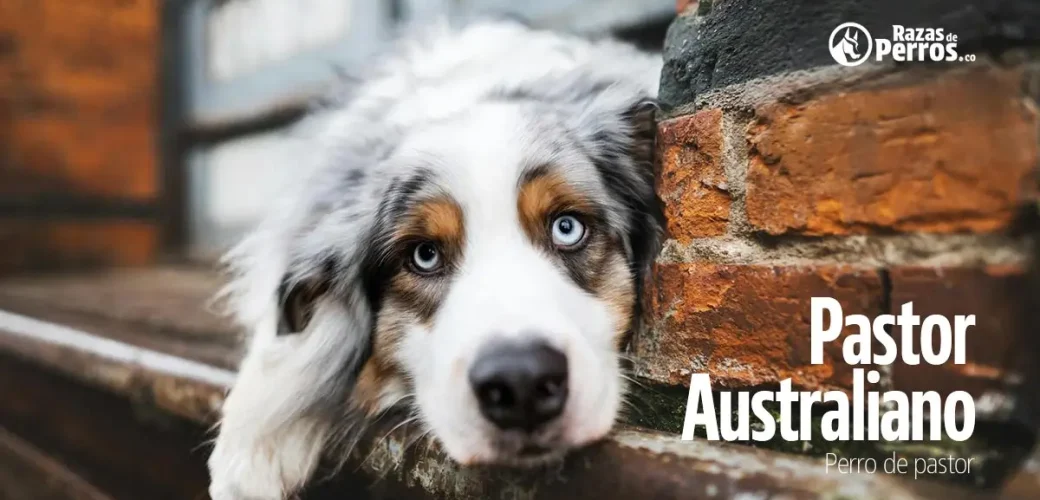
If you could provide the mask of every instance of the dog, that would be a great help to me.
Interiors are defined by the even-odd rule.
[[[656,90],[661,58],[617,41],[536,30],[517,22],[496,20],[455,27],[438,26],[401,40],[366,73],[337,91],[318,114],[324,117],[304,139],[308,153],[294,169],[313,164],[273,207],[269,216],[225,257],[231,276],[226,298],[234,319],[251,337],[236,382],[225,401],[209,466],[213,499],[286,499],[305,485],[323,456],[350,453],[336,444],[356,441],[373,423],[393,414],[399,423],[413,422],[457,463],[526,466],[548,462],[609,434],[625,397],[624,351],[640,315],[640,287],[662,239],[662,209],[655,194],[652,162]]]

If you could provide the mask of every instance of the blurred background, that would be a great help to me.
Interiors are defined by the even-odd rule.
[[[539,0],[522,2],[497,0],[4,0],[0,2],[0,249],[0,273],[79,268],[103,265],[137,265],[188,258],[210,260],[252,223],[286,176],[301,175],[294,167],[292,135],[285,132],[335,79],[377,51],[404,22],[441,16],[457,20],[488,14],[520,17],[536,25],[587,33],[613,33],[649,48],[660,48],[666,28],[675,11],[675,0]]]

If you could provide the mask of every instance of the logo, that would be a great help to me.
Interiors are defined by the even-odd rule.
[[[888,38],[874,38],[863,25],[852,22],[847,22],[840,25],[831,32],[829,39],[829,52],[838,64],[848,67],[857,66],[865,62],[873,56],[876,62],[892,61],[899,62],[974,62],[976,58],[975,54],[958,52],[958,34],[948,32],[943,27],[917,27],[898,25],[892,25],[892,35]]]
[[[848,22],[840,25],[832,31],[829,40],[830,52],[835,61],[844,66],[851,67],[860,65],[868,59],[873,49],[873,40],[866,28],[857,23]]]

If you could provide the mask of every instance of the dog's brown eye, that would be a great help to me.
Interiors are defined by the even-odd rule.
[[[439,250],[435,244],[430,242],[424,242],[415,246],[412,255],[412,263],[416,270],[421,273],[428,273],[436,271],[441,266],[441,255]]]
[[[555,218],[552,222],[551,227],[552,241],[558,248],[565,249],[573,249],[583,242],[587,231],[585,225],[576,217],[572,215],[562,215]]]

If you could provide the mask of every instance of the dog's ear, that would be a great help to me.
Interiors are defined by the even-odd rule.
[[[278,299],[280,310],[277,332],[278,336],[303,332],[312,319],[317,300],[329,291],[328,277],[319,277],[297,282],[286,276],[278,288]]]
[[[623,115],[623,120],[628,124],[631,143],[631,152],[634,161],[644,165],[652,165],[654,158],[656,131],[656,116],[659,106],[656,100],[647,98],[639,100],[629,107]]]
[[[630,262],[637,281],[637,291],[641,294],[644,278],[659,250],[664,233],[665,221],[662,202],[657,195],[655,187],[656,116],[659,108],[656,100],[646,98],[634,102],[622,116],[627,127],[629,144],[628,151],[631,162],[632,176],[629,181],[635,185],[628,190],[626,203],[631,208],[628,240],[631,253]]]
[[[654,159],[656,128],[655,118],[658,106],[655,100],[631,88],[614,86],[593,95],[584,105],[584,112],[579,115],[573,127],[584,142],[605,186],[612,197],[626,211],[627,227],[625,237],[631,267],[637,278],[641,279],[658,250],[664,226],[663,208],[655,192]]]

